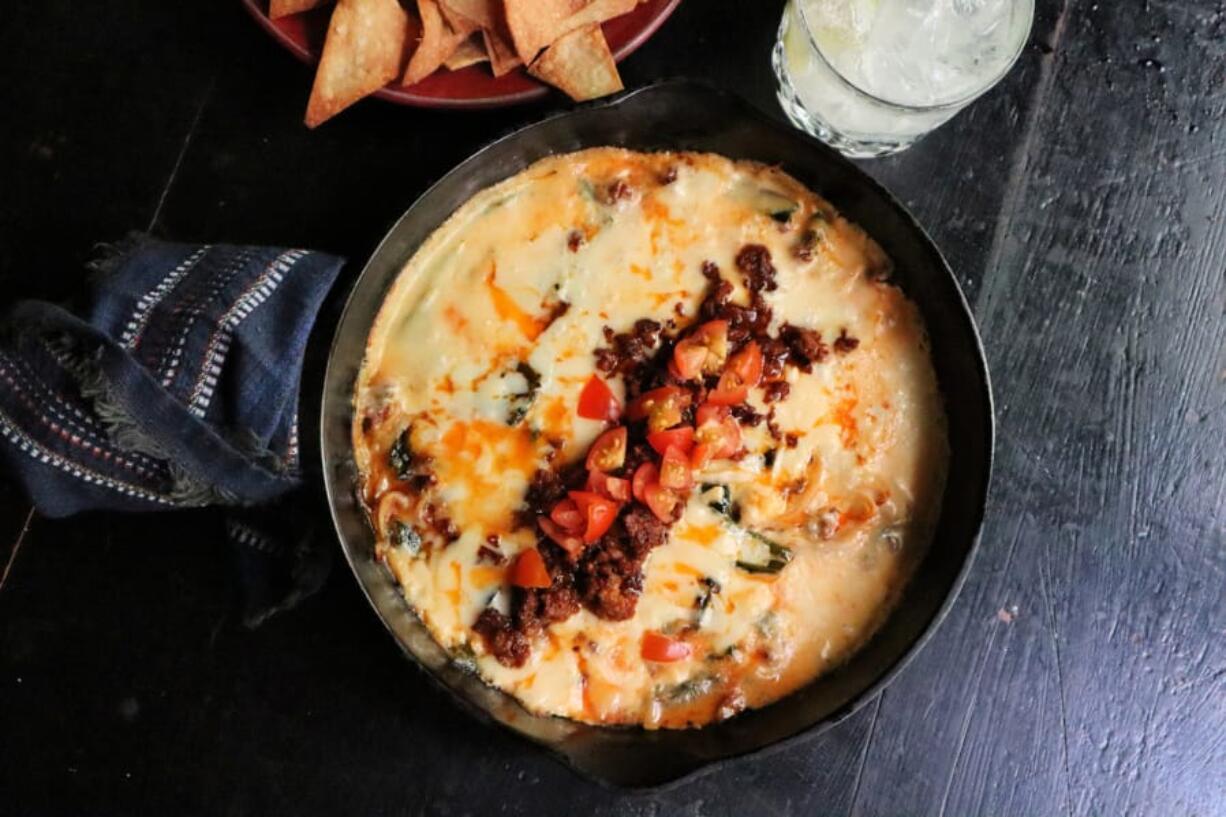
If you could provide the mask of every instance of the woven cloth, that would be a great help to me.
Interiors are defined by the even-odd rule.
[[[26,490],[40,514],[58,518],[89,510],[149,511],[208,505],[261,506],[274,501],[299,487],[298,403],[304,353],[318,311],[344,260],[313,251],[262,247],[174,244],[137,236],[109,249],[95,266],[89,307],[80,316],[50,302],[22,301],[10,308],[0,327],[0,461]],[[262,533],[258,514],[244,512],[227,521],[226,529],[237,546],[264,553],[297,548]]]

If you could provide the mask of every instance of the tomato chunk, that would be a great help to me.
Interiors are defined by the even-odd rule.
[[[749,387],[743,383],[735,373],[729,371],[720,376],[716,389],[710,392],[707,397],[707,401],[714,405],[729,406],[740,404],[748,398],[749,392]]]
[[[731,416],[730,410],[726,407],[705,402],[696,409],[696,425],[700,428],[713,422],[718,422]]]
[[[641,645],[641,655],[643,659],[654,662],[673,662],[689,658],[693,651],[692,646],[687,642],[653,631],[648,631],[644,633]]]
[[[688,380],[696,378],[701,374],[708,355],[706,348],[689,339],[679,341],[675,348],[672,363],[675,368],[674,372],[679,379]]]
[[[594,374],[588,380],[580,394],[578,405],[578,416],[589,419],[615,422],[621,417],[622,407],[620,402],[603,379]]]
[[[543,588],[550,587],[552,582],[539,550],[531,548],[521,552],[516,559],[510,570],[510,582],[515,586],[527,588]]]
[[[696,414],[698,424],[695,434],[696,445],[691,453],[691,463],[694,469],[702,469],[713,459],[726,458],[735,455],[741,447],[741,439],[740,428],[726,406],[714,405],[709,402],[699,407]]]
[[[620,508],[618,503],[594,492],[580,491],[570,491],[567,496],[574,501],[585,521],[582,537],[584,544],[590,544],[596,542],[611,526],[617,515]]]
[[[625,502],[631,500],[631,480],[610,476],[600,471],[590,471],[586,484],[587,490],[619,502]]]
[[[581,532],[586,521],[574,501],[568,498],[558,502],[551,511],[550,519],[568,533],[577,533]]]
[[[692,398],[688,391],[676,386],[663,386],[640,395],[628,406],[627,415],[632,420],[646,419],[649,432],[664,430],[681,423],[683,410],[691,404]]]
[[[627,430],[623,425],[604,432],[597,438],[589,451],[586,461],[587,470],[609,471],[618,469],[624,464],[627,447]]]
[[[541,516],[536,520],[542,531],[553,541],[569,553],[576,554],[583,550],[584,543],[580,532],[569,532],[554,522],[549,517]]]
[[[650,446],[659,453],[664,454],[671,447],[676,447],[688,454],[693,447],[695,430],[690,426],[680,426],[676,428],[649,433],[646,438]]]
[[[756,342],[752,341],[729,360],[727,368],[720,377],[716,389],[708,395],[708,402],[717,405],[734,405],[744,402],[748,397],[750,389],[760,383],[763,371],[763,357],[760,348]]]
[[[742,383],[751,388],[757,386],[761,381],[763,373],[763,357],[761,349],[756,341],[750,341],[744,348],[729,360],[727,370],[737,375]]]
[[[632,479],[632,493],[635,499],[646,504],[646,488],[652,484],[658,483],[659,477],[659,469],[654,463],[646,462],[639,466]]]
[[[653,482],[646,485],[643,490],[643,501],[656,517],[667,524],[673,522],[676,511],[680,502],[680,497],[670,489],[664,487],[658,482]]]
[[[679,381],[685,380],[686,378],[682,376],[678,370],[674,359],[670,359],[667,364],[666,369],[672,380]]]
[[[724,320],[714,320],[701,325],[688,336],[677,343],[672,361],[677,374],[684,380],[694,379],[703,374],[716,374],[723,368],[728,352],[728,322]]]
[[[689,456],[678,447],[671,447],[664,452],[659,471],[659,483],[662,487],[676,491],[684,491],[690,488],[693,483]]]

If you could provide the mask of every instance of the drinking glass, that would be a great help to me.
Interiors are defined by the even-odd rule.
[[[852,157],[882,156],[902,150],[950,118],[998,82],[1009,71],[1027,41],[1034,14],[1034,0],[788,0],[771,60],[778,80],[778,98],[792,123]]]

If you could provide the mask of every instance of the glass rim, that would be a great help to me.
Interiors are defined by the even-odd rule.
[[[808,22],[806,10],[801,0],[790,0],[796,5],[803,23],[805,36],[810,47],[818,57],[843,84],[856,93],[862,95],[875,102],[896,109],[911,112],[930,112],[962,108],[998,84],[1017,62],[1029,41],[1035,14],[1035,0],[1022,0],[1028,4],[1029,14],[1025,36],[1021,38],[1013,53],[998,72],[981,87],[961,97],[945,102],[921,105],[897,102],[867,90],[846,76],[824,53],[814,37],[812,28]]]

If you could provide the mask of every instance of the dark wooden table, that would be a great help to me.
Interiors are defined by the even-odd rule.
[[[992,366],[999,417],[998,464],[982,549],[955,609],[922,653],[886,692],[832,731],[794,748],[655,795],[621,794],[592,785],[513,737],[473,724],[405,662],[340,564],[319,597],[253,631],[238,624],[233,577],[214,510],[152,516],[90,515],[66,521],[41,520],[9,481],[0,484],[0,813],[13,815],[780,814],[1226,814],[1226,10],[1218,0],[1042,0],[1028,50],[1004,84],[903,156],[863,164],[910,205],[947,254],[977,314]],[[314,133],[299,124],[311,75],[255,28],[236,2],[43,1],[8,5],[0,29],[0,300],[78,296],[93,245],[137,228],[174,239],[311,245],[363,260],[383,232],[425,186],[494,135],[562,105],[559,100],[500,112],[446,114],[368,102]],[[688,0],[652,41],[623,65],[628,86],[671,75],[705,76],[778,114],[767,60],[782,3]]]

